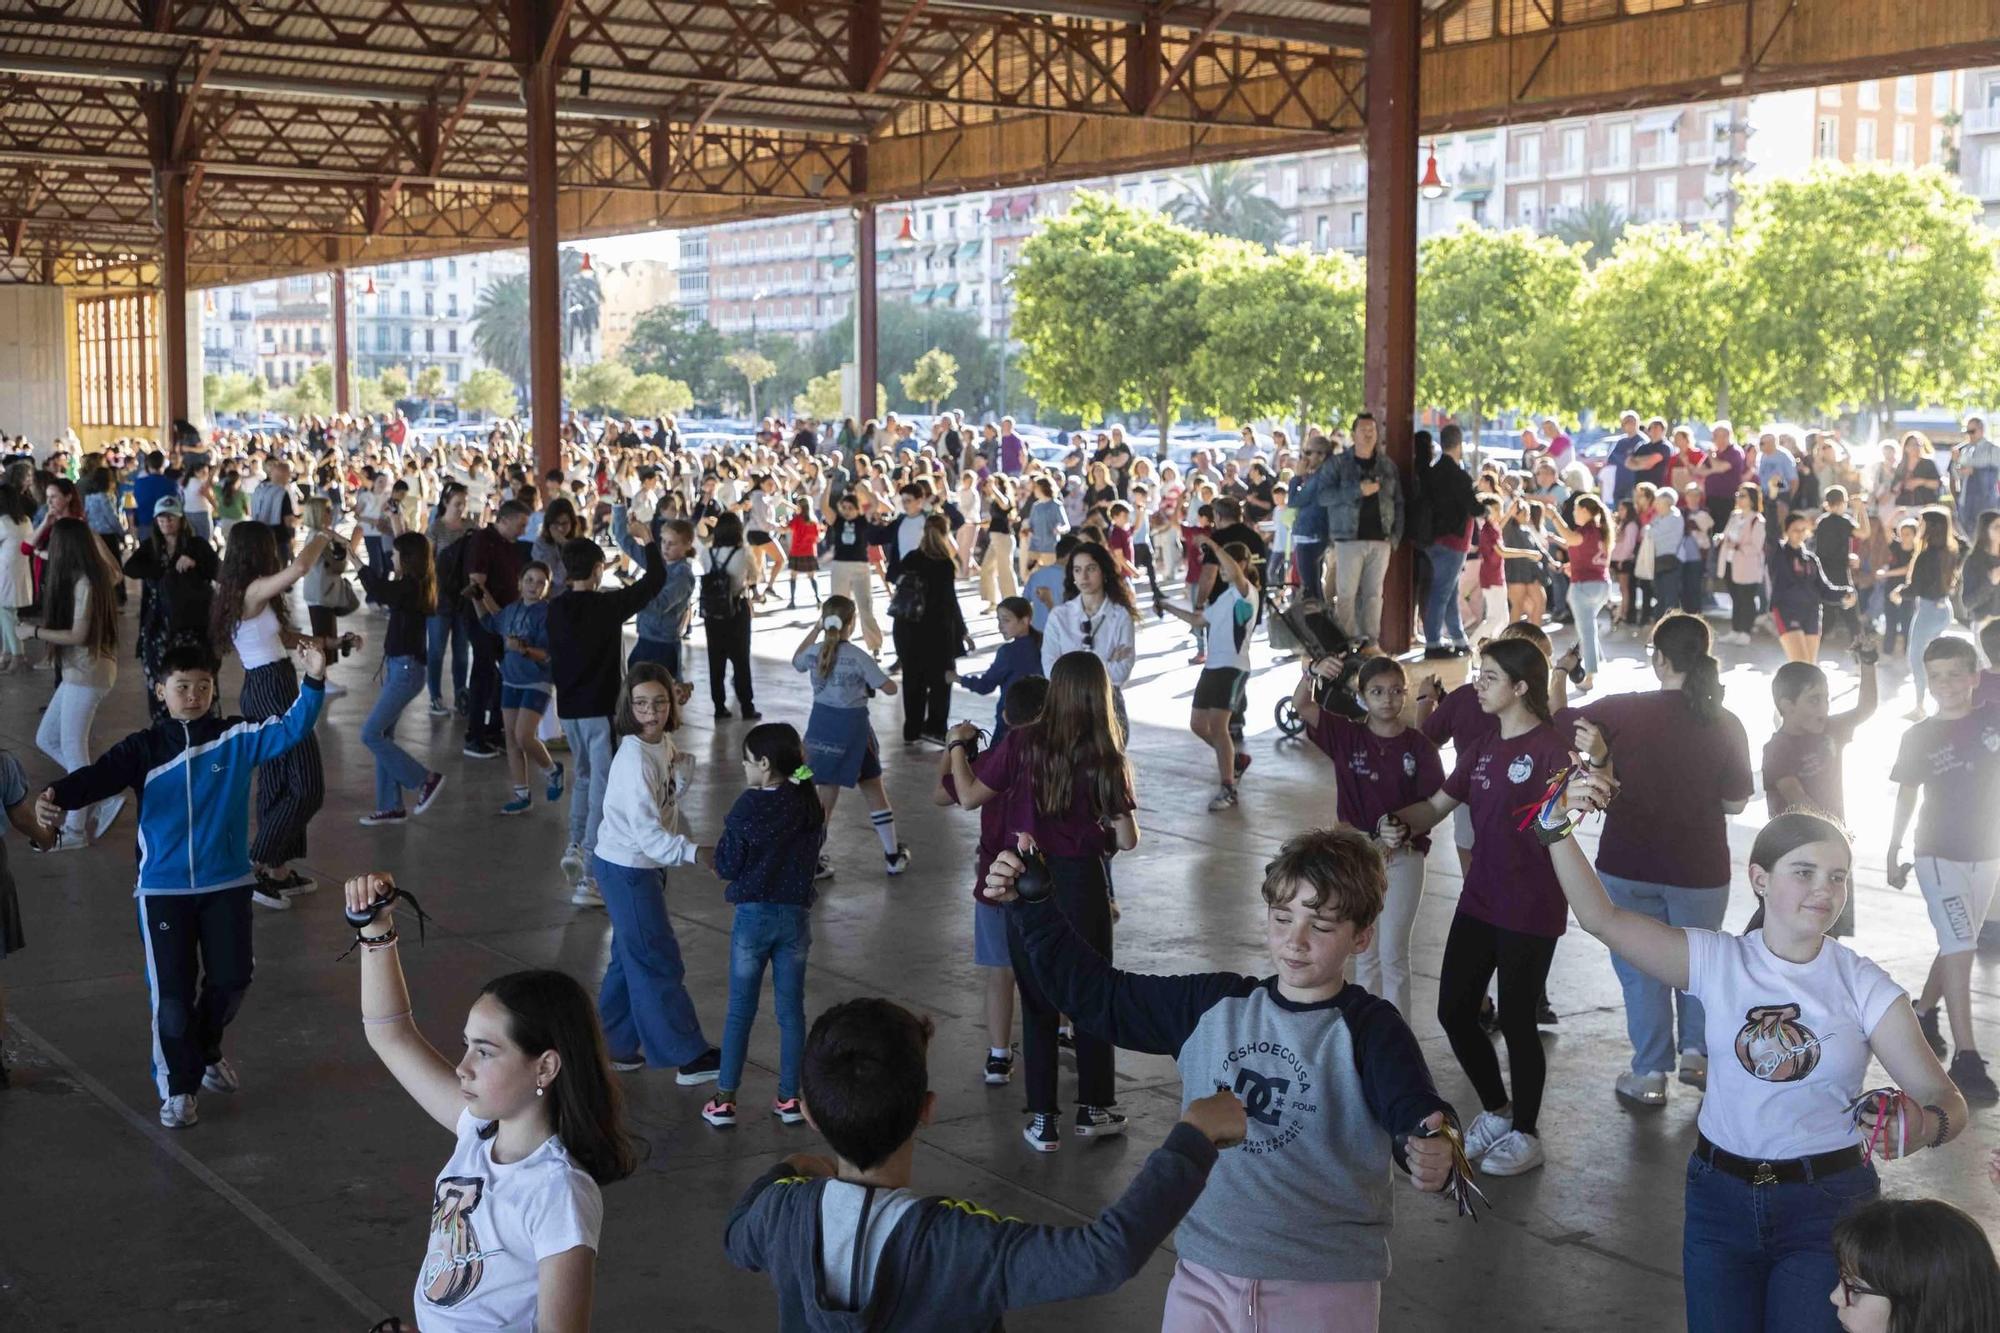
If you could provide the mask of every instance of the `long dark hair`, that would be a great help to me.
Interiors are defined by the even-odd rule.
[[[402,560],[400,581],[418,586],[419,594],[419,609],[427,616],[435,611],[437,599],[434,561],[430,541],[422,532],[406,531],[393,538],[392,549]]]
[[[1130,590],[1107,549],[1096,541],[1086,541],[1076,544],[1063,564],[1064,582],[1064,600],[1071,600],[1079,595],[1073,575],[1073,565],[1077,559],[1090,558],[1099,568],[1106,598],[1137,618],[1136,604]]]
[[[1704,619],[1684,612],[1672,612],[1656,623],[1651,634],[1651,645],[1683,679],[1681,690],[1694,717],[1702,723],[1712,722],[1722,715],[1723,687],[1720,678],[1718,661],[1711,653],[1711,631]]]
[[[735,546],[739,547],[743,544],[744,530],[740,516],[732,511],[727,511],[716,518],[710,530],[709,545],[713,548]]]
[[[88,586],[88,631],[82,646],[99,657],[115,656],[117,644],[116,572],[101,541],[82,519],[62,518],[51,525],[49,536],[49,562],[44,582],[46,608],[44,627],[64,632],[74,628],[74,586],[80,582]]]
[[[1524,638],[1505,638],[1495,637],[1481,646],[1479,655],[1497,667],[1512,681],[1527,686],[1522,701],[1531,713],[1543,723],[1552,720],[1549,699],[1549,656],[1539,645]]]
[[[507,1011],[509,1039],[533,1058],[553,1049],[561,1060],[557,1076],[545,1089],[552,1127],[571,1159],[601,1186],[631,1175],[638,1158],[622,1124],[622,1100],[611,1073],[595,1003],[572,977],[562,971],[539,969],[506,974],[488,983],[480,996],[491,996]],[[488,1136],[497,1131],[497,1121],[484,1132]]]
[[[824,824],[824,810],[817,795],[813,775],[808,768],[801,737],[794,727],[785,722],[766,722],[753,727],[743,740],[743,752],[750,757],[765,761],[783,784],[780,789],[796,803],[806,830],[817,834]],[[817,844],[802,850],[808,856],[817,854]]]
[[[242,617],[245,598],[250,585],[259,579],[276,574],[283,568],[273,528],[252,520],[240,520],[231,526],[220,568],[217,591],[211,613],[211,635],[218,656],[227,655]],[[269,602],[283,630],[292,630],[286,598],[280,596]]]
[[[1991,1244],[1975,1219],[1944,1201],[1928,1199],[1877,1199],[1839,1220],[1832,1230],[1833,1247],[1843,1278],[1852,1275],[1890,1300],[1889,1333],[1985,1333],[2000,1328],[2000,1267]]]
[[[1125,735],[1115,713],[1112,689],[1104,663],[1091,652],[1077,650],[1059,656],[1049,675],[1049,685],[1040,714],[1033,723],[1021,728],[1025,770],[1033,784],[1037,810],[1046,817],[1064,817],[1073,814],[1078,783],[1082,784],[1086,807],[1093,819],[1104,820],[1130,812],[1135,805],[1133,777],[1124,750]]]

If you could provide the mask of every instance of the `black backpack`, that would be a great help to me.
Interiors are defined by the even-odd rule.
[[[698,594],[699,608],[704,619],[725,619],[734,614],[736,600],[728,571],[718,566],[714,555],[711,551],[710,568],[700,576]]]
[[[926,589],[920,574],[911,571],[900,574],[887,610],[894,620],[921,621],[927,609]]]

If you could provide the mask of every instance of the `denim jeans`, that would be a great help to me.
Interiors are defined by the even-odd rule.
[[[381,693],[364,723],[360,737],[375,759],[375,811],[388,811],[402,806],[402,789],[416,790],[424,785],[430,771],[397,744],[393,736],[398,720],[408,705],[425,687],[424,667],[412,655],[385,658]]]
[[[448,642],[453,702],[465,701],[469,666],[469,645],[462,626],[454,614],[444,613],[427,616],[427,678],[429,699],[434,703],[444,703],[443,672],[447,658],[446,649]]]
[[[1323,580],[1324,558],[1326,548],[1324,540],[1304,539],[1295,539],[1293,556],[1299,581],[1299,596],[1301,600],[1323,600]]]
[[[1624,994],[1628,1035],[1633,1048],[1632,1069],[1634,1073],[1671,1072],[1675,1068],[1677,1050],[1707,1052],[1704,1009],[1699,1000],[1652,978],[1614,952],[1611,959]],[[1678,928],[1719,929],[1725,915],[1729,896],[1727,886],[1712,888],[1687,888],[1627,879],[1600,871],[1600,877],[1613,904]],[[1679,1041],[1675,1040],[1676,1015],[1679,1021]]]
[[[581,848],[587,858],[593,854],[602,814],[605,790],[615,750],[611,719],[606,717],[559,720],[570,749],[570,779],[569,842]]]
[[[1580,650],[1581,666],[1586,674],[1594,674],[1598,668],[1601,656],[1601,630],[1598,616],[1610,598],[1611,586],[1607,581],[1569,583],[1568,604],[1571,610]]]
[[[692,1062],[710,1049],[684,982],[685,968],[664,901],[665,872],[658,868],[629,868],[592,856],[588,862],[613,925],[609,963],[601,985],[598,1003],[608,1051],[615,1059],[642,1052],[652,1067],[678,1067]]]
[[[1382,593],[1392,548],[1387,540],[1344,540],[1335,542],[1336,621],[1348,636],[1379,640],[1381,631]]]
[[[750,1032],[757,1012],[766,964],[770,964],[775,1007],[780,1036],[780,1066],[776,1098],[787,1101],[797,1094],[806,1026],[803,996],[807,956],[811,941],[810,914],[806,908],[781,904],[752,902],[735,906],[731,943],[729,1003],[722,1045],[719,1090],[733,1092],[740,1088]]]
[[[663,640],[638,637],[628,657],[627,664],[628,672],[632,667],[644,662],[662,664],[676,681],[685,682],[682,670],[683,649],[681,639]]]
[[[1428,549],[1431,573],[1422,610],[1424,634],[1428,646],[1440,647],[1466,644],[1457,594],[1459,577],[1468,552],[1433,543]]]
[[[1949,628],[1952,616],[1949,599],[1914,598],[1905,590],[1905,604],[1914,603],[1909,622],[1908,635],[1908,662],[1916,702],[1921,705],[1925,697],[1927,676],[1922,660],[1924,649]]]
[[[1828,1297],[1839,1276],[1830,1236],[1835,1222],[1879,1194],[1879,1181],[1873,1166],[1863,1165],[1808,1181],[1755,1185],[1691,1157],[1686,1172],[1683,1266],[1689,1333],[1838,1333],[1838,1314]]]

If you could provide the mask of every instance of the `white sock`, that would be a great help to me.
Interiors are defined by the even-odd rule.
[[[518,798],[526,798],[529,794],[529,790],[527,786],[523,785],[517,785],[512,788],[513,794]]]
[[[869,818],[882,844],[886,856],[893,857],[897,850],[897,843],[893,810],[871,811]]]
[[[998,1047],[989,1047],[990,1057],[1004,1059],[1008,1057],[1010,1053],[1007,1049]]]

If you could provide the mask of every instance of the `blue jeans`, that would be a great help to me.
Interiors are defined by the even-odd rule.
[[[385,658],[382,690],[362,729],[361,738],[375,759],[375,809],[381,812],[402,807],[402,789],[418,790],[428,778],[430,771],[397,744],[393,734],[398,720],[411,701],[425,688],[424,667],[411,655]]]
[[[1301,600],[1323,601],[1323,578],[1325,543],[1323,539],[1295,539],[1293,555],[1300,585],[1299,596]]]
[[[1428,549],[1431,572],[1422,611],[1425,639],[1429,646],[1465,645],[1466,639],[1461,620],[1458,592],[1458,580],[1468,552],[1433,543]]]
[[[608,779],[615,749],[611,718],[561,719],[561,726],[570,748],[570,787],[569,842],[581,848],[587,858],[592,855],[602,814],[605,786]]]
[[[1601,634],[1598,615],[1608,601],[1612,590],[1609,581],[1570,583],[1567,601],[1571,610],[1580,650],[1581,666],[1586,674],[1594,674],[1598,668],[1601,656]]]
[[[642,1051],[652,1067],[678,1067],[693,1062],[710,1048],[684,983],[685,967],[664,902],[665,872],[658,868],[626,867],[592,856],[589,863],[613,926],[609,960],[598,1001],[608,1052],[617,1059]]]
[[[1632,1069],[1634,1073],[1671,1072],[1676,1066],[1676,1050],[1707,1052],[1704,1009],[1699,1000],[1652,978],[1613,952],[1612,961],[1624,995],[1628,1036],[1634,1050]],[[1729,893],[1726,885],[1719,888],[1688,888],[1627,879],[1600,871],[1600,877],[1613,904],[1678,928],[1719,929],[1726,912]],[[1679,1018],[1679,1042],[1675,1042],[1676,1010]]]
[[[628,671],[642,661],[663,665],[676,682],[684,682],[685,678],[682,673],[682,641],[678,639],[670,640],[661,640],[638,637],[628,657],[627,664]]]
[[[730,995],[722,1046],[719,1090],[734,1093],[740,1086],[750,1032],[757,1011],[765,967],[769,962],[780,1038],[780,1064],[777,1099],[787,1101],[797,1094],[806,1026],[803,997],[807,955],[811,941],[810,914],[805,907],[753,902],[736,905],[731,937]]]
[[[1689,1333],[1838,1333],[1838,1315],[1828,1296],[1839,1277],[1830,1235],[1836,1221],[1880,1193],[1875,1168],[1865,1165],[1809,1181],[1754,1185],[1690,1157],[1686,1175],[1683,1267]]]
[[[1905,590],[1905,605],[1914,602],[1908,629],[1908,662],[1916,701],[1920,706],[1925,698],[1927,677],[1922,661],[1924,649],[1950,627],[1952,614],[1949,599],[1914,598]]]
[[[469,666],[469,646],[462,626],[454,614],[432,614],[427,619],[427,678],[429,699],[434,703],[444,702],[442,674],[446,659],[446,647],[449,642],[453,702],[465,701]]]

